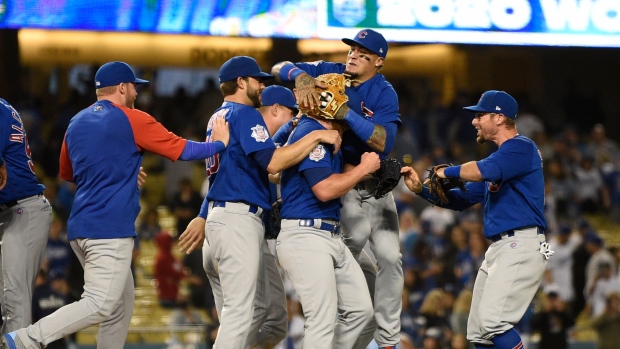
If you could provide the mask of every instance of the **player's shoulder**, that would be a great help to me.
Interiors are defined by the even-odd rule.
[[[312,118],[303,115],[291,135],[290,142],[294,142],[302,138],[308,134],[316,130],[325,130],[325,127],[321,125],[318,121]]]

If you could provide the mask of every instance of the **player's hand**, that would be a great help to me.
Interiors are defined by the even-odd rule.
[[[185,231],[180,235],[178,244],[180,252],[184,252],[187,254],[189,254],[198,247],[202,247],[203,241],[204,243],[206,221],[203,217],[196,217],[189,223]]]
[[[319,143],[322,143],[333,144],[335,149],[334,150],[334,154],[338,153],[339,152],[342,141],[342,139],[339,132],[335,130],[317,130],[319,131],[314,131],[312,132],[316,132],[319,137]]]
[[[320,94],[316,91],[315,86],[322,88],[328,87],[323,83],[310,76],[306,73],[301,73],[295,80],[295,91],[298,105],[305,106],[309,109],[313,109],[314,105],[320,105]]]
[[[366,152],[362,154],[360,162],[360,166],[363,166],[364,169],[366,174],[370,174],[378,170],[380,167],[381,160],[378,154],[373,152]]]
[[[229,126],[227,121],[224,118],[218,117],[213,121],[213,128],[211,132],[211,137],[212,141],[222,141],[227,147],[229,140]]]
[[[1,166],[0,167],[0,190],[1,190],[6,186],[8,177],[7,176],[6,162]]]
[[[138,187],[141,188],[145,182],[146,180],[147,175],[145,171],[144,173],[143,167],[140,167],[140,170],[138,174],[137,183]]]
[[[406,166],[401,169],[401,174],[403,175],[405,184],[413,193],[419,194],[422,190],[422,184],[418,175],[416,171],[412,167]]]

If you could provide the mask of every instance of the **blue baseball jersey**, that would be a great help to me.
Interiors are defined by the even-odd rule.
[[[0,204],[3,204],[35,195],[43,192],[45,187],[39,183],[36,177],[33,164],[31,158],[31,154],[25,129],[19,113],[6,101],[0,98],[0,116],[1,114],[0,141],[1,157],[6,164],[7,174],[7,182],[4,188],[0,192]]]
[[[281,178],[281,188],[282,202],[281,217],[287,219],[304,219],[315,218],[340,220],[341,202],[339,198],[323,202],[316,197],[312,190],[312,186],[334,173],[341,173],[343,165],[340,153],[333,155],[333,145],[325,144],[319,144],[308,156],[298,164],[283,171]],[[303,116],[289,138],[289,144],[296,142],[311,132],[317,130],[325,130],[325,127],[315,120],[309,117]],[[318,172],[310,173],[315,169],[323,170]],[[316,173],[320,173],[320,177],[317,177]]]
[[[401,124],[398,111],[399,107],[398,97],[393,87],[382,74],[376,74],[374,77],[358,85],[345,89],[349,100],[348,105],[353,112],[377,125],[383,126],[386,131],[386,143],[384,151],[378,155],[383,159],[387,158],[391,152],[395,142],[397,129]],[[352,130],[348,130],[343,134],[342,153],[345,162],[355,165],[360,163],[361,155],[366,152],[375,152],[366,143],[366,139],[362,140]],[[314,77],[329,73],[341,73],[345,72],[346,64],[320,61],[316,62],[299,62],[294,65]]]
[[[448,194],[451,202],[447,205],[437,204],[440,206],[457,210],[461,210],[480,202],[484,202],[484,235],[488,238],[506,231],[525,227],[536,226],[546,230],[547,226],[544,214],[544,183],[542,163],[542,156],[535,143],[525,136],[519,135],[502,143],[498,150],[486,158],[477,162],[478,166],[483,177],[483,182],[470,182],[466,184],[466,191],[455,189],[450,190]]]
[[[207,158],[207,174],[211,185],[206,200],[211,201],[243,202],[247,204],[256,205],[266,210],[271,208],[268,172],[253,156],[256,152],[267,150],[275,150],[276,146],[271,138],[262,116],[254,107],[232,102],[224,102],[222,106],[216,110],[212,118],[219,118],[223,117],[229,122],[230,136],[228,147],[216,158]]]
[[[115,104],[106,100],[101,100],[86,108],[72,118],[67,129],[61,150],[60,163],[60,177],[76,183],[76,193],[67,226],[69,240],[80,238],[120,238],[136,236],[135,221],[140,210],[137,180],[144,149],[174,161],[178,159],[186,145],[186,140],[168,131],[150,115],[142,111]]]

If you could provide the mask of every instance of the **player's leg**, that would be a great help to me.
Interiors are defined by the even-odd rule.
[[[340,245],[341,249],[340,258],[337,262],[335,270],[336,283],[338,298],[338,320],[335,327],[335,336],[333,348],[339,349],[343,348],[353,348],[357,340],[369,322],[373,320],[374,314],[373,305],[368,292],[363,292],[366,288],[366,282],[362,271],[359,265],[349,250],[342,241],[334,240]]]
[[[487,339],[483,338],[483,330],[480,322],[479,311],[482,301],[488,275],[488,269],[486,260],[484,260],[478,271],[474,285],[470,310],[467,326],[467,339],[475,345],[476,349],[487,348],[494,348],[493,342]]]
[[[400,315],[402,307],[402,295],[404,280],[400,250],[398,219],[396,208],[392,194],[390,193],[383,198],[379,199],[370,198],[364,202],[363,206],[369,218],[372,229],[370,240],[370,247],[377,261],[377,268],[376,285],[374,298],[375,316],[377,327],[374,337],[380,348],[398,344],[400,336]]]
[[[117,304],[110,317],[101,323],[99,329],[97,339],[97,349],[108,349],[123,348],[125,343],[134,307],[135,295],[134,280],[131,271],[127,276],[123,295]]]
[[[367,214],[362,206],[363,199],[369,196],[362,197],[360,193],[357,189],[352,189],[341,198],[342,202],[341,217],[341,226],[345,242],[355,258],[358,259],[362,250],[371,234],[371,225],[368,219]]]
[[[286,336],[288,329],[286,301],[284,286],[276,264],[276,261],[269,248],[265,240],[263,243],[263,267],[259,274],[254,311],[254,316],[251,333],[249,341],[250,347],[261,348],[271,348],[283,340]]]
[[[205,238],[203,244],[202,250],[203,256],[203,267],[208,278],[212,291],[214,297],[214,301],[217,313],[219,318],[221,313],[223,304],[223,297],[220,280],[218,275],[216,266],[217,262],[213,257],[211,253],[211,248],[205,233]],[[207,229],[207,225],[205,223],[205,229]]]
[[[0,267],[2,271],[2,280],[1,289],[4,290],[1,304],[3,316],[2,333],[10,332],[30,325],[32,321],[32,309],[31,305],[35,281],[38,274],[47,244],[52,215],[52,208],[44,197],[37,198],[17,206],[2,213],[0,219],[2,223],[2,242]]]
[[[334,337],[334,330],[337,313],[337,294],[334,265],[339,253],[337,246],[332,240],[331,233],[313,228],[300,227],[298,220],[282,220],[282,229],[278,237],[277,252],[279,260],[299,298],[306,319],[303,345],[303,349],[325,349],[332,348]]]
[[[228,205],[225,207],[212,209],[207,220],[207,239],[210,245],[212,258],[216,260],[223,301],[221,310],[218,314],[220,318],[220,326],[214,348],[233,348],[246,349],[253,313],[253,305],[255,297],[258,272],[262,257],[261,248],[264,233],[262,221],[257,215],[250,213],[246,205]]]
[[[51,315],[43,318],[36,323],[20,330],[16,331],[17,336],[26,347],[38,348],[40,344],[46,345],[58,339],[88,327],[102,322],[109,318],[123,296],[125,292],[130,272],[130,266],[134,243],[133,238],[122,238],[118,239],[77,239],[71,241],[71,246],[84,269],[84,292],[80,300],[62,307]]]

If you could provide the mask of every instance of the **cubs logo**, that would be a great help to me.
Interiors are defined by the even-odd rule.
[[[252,137],[258,142],[264,142],[269,138],[269,134],[267,130],[262,126],[258,124],[256,126],[251,128],[252,132],[251,137]]]
[[[500,187],[501,187],[501,183],[497,183],[491,182],[490,184],[489,182],[488,189],[489,191],[494,193],[499,191]]]
[[[516,242],[512,242],[510,245],[510,247],[514,249],[515,248],[517,247],[517,243]]]
[[[319,144],[309,155],[310,160],[317,162],[318,162],[325,157],[326,152],[325,148],[321,145]]]
[[[372,117],[374,116],[374,112],[367,107],[366,107],[364,102],[362,102],[361,105],[362,110],[364,114],[364,116],[368,117]]]

